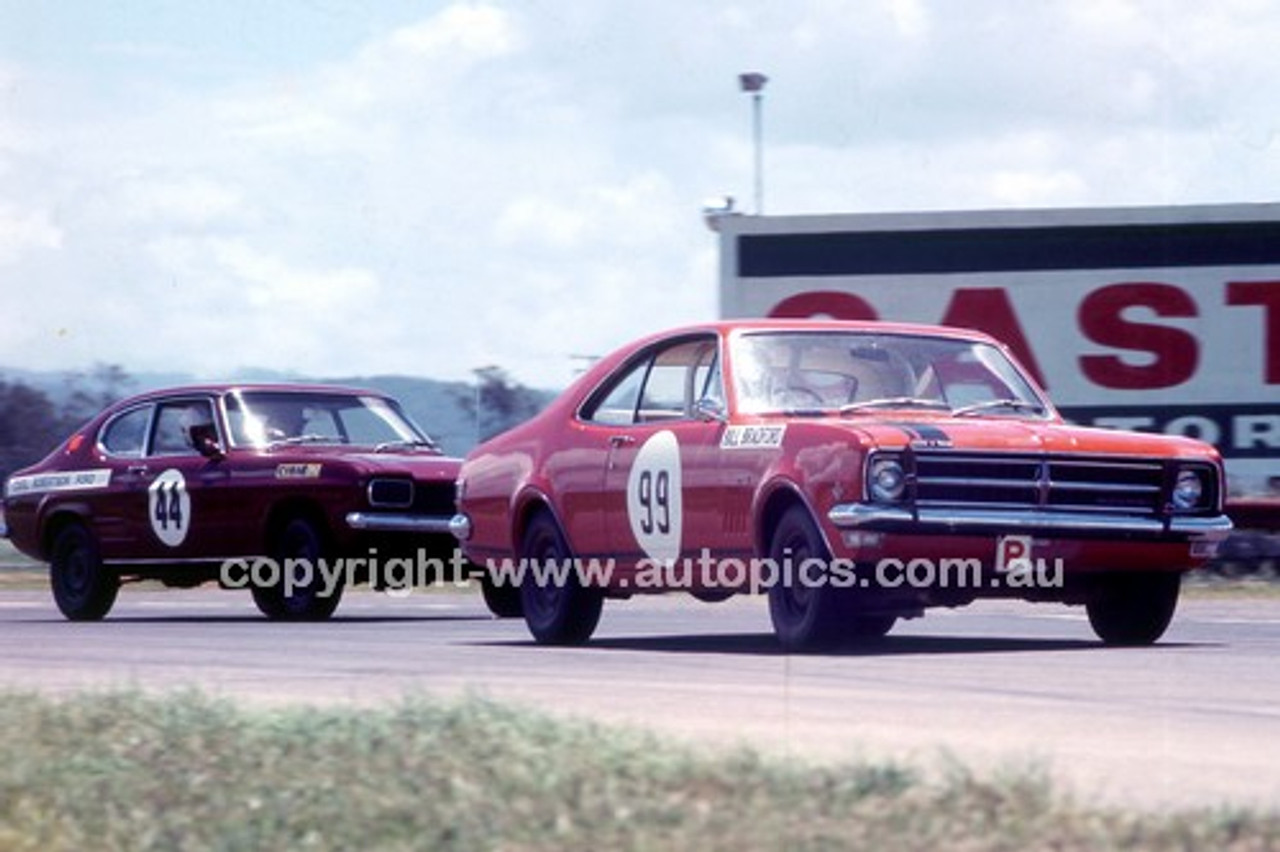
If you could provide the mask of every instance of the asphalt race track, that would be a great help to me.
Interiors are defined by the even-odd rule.
[[[678,596],[608,603],[596,639],[584,648],[551,648],[532,645],[521,621],[492,620],[475,593],[433,591],[396,599],[367,592],[349,594],[332,622],[317,624],[271,624],[259,616],[245,593],[132,587],[125,589],[108,621],[79,625],[62,620],[45,591],[0,591],[0,681],[9,689],[62,693],[83,688],[134,687],[157,691],[189,686],[258,703],[326,702],[368,706],[414,693],[448,697],[471,693],[609,722],[636,723],[690,740],[726,745],[745,743],[771,753],[827,762],[860,755],[904,758],[943,772],[952,756],[977,769],[1042,767],[1085,800],[1141,805],[1280,804],[1280,598],[1185,597],[1170,633],[1155,648],[1107,649],[1094,640],[1081,609],[994,601],[901,624],[883,644],[825,655],[787,656],[777,650],[761,598],[706,605]]]

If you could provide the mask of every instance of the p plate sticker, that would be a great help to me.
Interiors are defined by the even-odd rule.
[[[664,565],[672,565],[680,555],[682,539],[682,474],[679,444],[675,434],[667,429],[653,434],[639,449],[629,475],[627,489],[627,512],[631,530],[640,547],[649,558]]]
[[[1011,574],[1030,569],[1033,544],[1031,536],[1008,535],[1000,537],[997,541],[996,561],[995,570],[1000,573]]]
[[[721,439],[720,448],[725,450],[738,449],[774,449],[781,446],[786,429],[786,424],[766,426],[731,426],[727,427]]]
[[[149,516],[152,529],[161,542],[170,547],[176,547],[184,541],[190,528],[191,514],[191,503],[183,473],[176,469],[167,469],[150,484],[148,491]]]

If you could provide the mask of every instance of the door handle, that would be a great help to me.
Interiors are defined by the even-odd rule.
[[[624,435],[614,435],[609,438],[609,444],[614,448],[618,448],[634,444],[636,440],[634,436],[622,434]]]
[[[141,477],[146,475],[148,473],[149,469],[147,465],[131,465],[126,468],[126,472],[129,474]]]

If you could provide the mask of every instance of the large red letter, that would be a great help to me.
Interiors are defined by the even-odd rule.
[[[1267,384],[1280,384],[1280,281],[1255,281],[1251,282],[1231,282],[1227,284],[1227,304],[1235,306],[1260,306],[1264,308],[1265,320],[1265,380]]]
[[[1169,326],[1131,321],[1122,316],[1126,309],[1136,307],[1147,308],[1159,317],[1197,317],[1197,305],[1186,292],[1173,285],[1158,283],[1122,283],[1103,287],[1090,293],[1080,305],[1078,319],[1082,332],[1093,342],[1114,348],[1150,353],[1152,363],[1132,366],[1116,355],[1084,355],[1078,359],[1083,372],[1093,383],[1106,388],[1129,390],[1166,388],[1184,383],[1194,375],[1198,364],[1198,341],[1189,331]]]
[[[769,317],[778,318],[805,318],[825,316],[841,320],[862,320],[873,321],[878,319],[876,312],[865,300],[853,294],[840,291],[809,291],[788,297],[777,304],[770,310]]]
[[[987,333],[1006,344],[1041,387],[1048,387],[1007,294],[1003,288],[956,289],[941,321],[945,325],[976,329]]]

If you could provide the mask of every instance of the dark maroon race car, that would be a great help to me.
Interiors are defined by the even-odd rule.
[[[437,582],[449,571],[457,579],[467,572],[449,532],[459,460],[445,457],[391,398],[372,391],[313,385],[207,385],[152,392],[121,401],[98,415],[38,464],[15,473],[5,484],[4,520],[9,538],[20,551],[49,563],[53,595],[62,614],[73,620],[99,619],[109,613],[121,582],[152,578],[173,586],[191,586],[214,580],[228,587],[250,587],[259,610],[273,619],[324,619],[334,612],[346,583],[368,582],[381,587]]]

